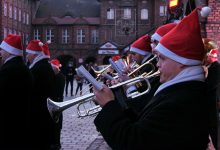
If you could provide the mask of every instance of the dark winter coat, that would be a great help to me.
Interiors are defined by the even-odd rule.
[[[97,128],[101,133],[106,141],[113,149],[120,150],[140,150],[144,149],[149,150],[205,150],[208,143],[208,118],[206,92],[206,85],[204,82],[196,81],[189,81],[187,82],[178,83],[162,90],[158,93],[152,99],[144,109],[137,121],[133,121],[129,118],[126,115],[121,109],[117,102],[118,101],[111,101],[105,105],[94,121]]]
[[[27,149],[29,150],[28,145],[28,141],[29,137],[28,132],[30,120],[30,111],[29,113],[30,108],[29,103],[30,105],[30,98],[32,90],[32,77],[30,72],[28,68],[23,61],[22,57],[15,57],[3,64],[0,70],[0,91],[1,107],[0,111],[1,117],[0,130],[1,130],[0,134],[2,138],[0,142],[0,149]]]

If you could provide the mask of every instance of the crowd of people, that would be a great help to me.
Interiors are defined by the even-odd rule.
[[[112,149],[128,150],[140,149],[159,150],[163,149],[170,150],[184,150],[188,149],[196,150],[217,149],[218,137],[217,133],[218,129],[218,111],[220,104],[220,59],[218,49],[205,50],[201,34],[198,12],[203,10],[196,9],[180,21],[163,25],[158,28],[152,36],[148,35],[144,35],[132,43],[129,51],[127,57],[141,66],[135,76],[142,75],[148,79],[151,87],[147,93],[133,99],[124,97],[124,95],[137,92],[140,93],[149,88],[149,85],[143,82],[129,86],[120,87],[125,94],[117,94],[108,87],[115,84],[132,79],[134,76],[129,74],[133,68],[128,65],[123,68],[123,74],[112,80],[105,81],[108,85],[103,85],[103,90],[96,90],[90,83],[90,93],[94,93],[96,97],[95,103],[100,105],[102,109],[96,117],[94,123],[98,130]],[[22,38],[18,35],[10,34],[0,43],[2,61],[2,65],[0,69],[0,93],[4,107],[0,110],[3,117],[1,125],[1,135],[4,139],[0,141],[0,149],[45,150],[58,150],[61,148],[60,137],[62,126],[62,115],[60,116],[58,124],[53,121],[47,109],[47,97],[57,102],[62,102],[64,94],[73,96],[73,80],[77,80],[77,87],[75,93],[82,95],[83,78],[75,73],[75,69],[72,64],[68,64],[66,77],[62,74],[60,69],[62,66],[58,59],[50,59],[50,53],[48,43],[43,44],[40,40],[34,40],[30,41],[26,49],[26,58],[24,58],[24,52],[22,46]],[[87,68],[90,74],[95,77],[96,75],[92,68],[92,64],[88,64]],[[152,71],[160,73],[149,77],[148,73]],[[125,105],[121,105],[121,99],[125,100]],[[68,87],[69,83],[71,87],[69,92]],[[9,111],[7,106],[11,107]],[[27,64],[24,60],[28,60]]]

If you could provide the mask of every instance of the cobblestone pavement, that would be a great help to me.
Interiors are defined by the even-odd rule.
[[[74,106],[70,108],[63,111],[63,126],[61,134],[61,140],[62,150],[110,150],[110,149],[103,139],[101,135],[96,130],[96,128],[93,122],[95,117],[96,116],[91,116],[87,117],[79,118],[76,109],[77,111],[76,106]],[[64,100],[68,100],[74,97],[65,97]],[[76,83],[74,80],[74,92],[76,88]],[[84,87],[89,86],[86,84],[84,84]]]

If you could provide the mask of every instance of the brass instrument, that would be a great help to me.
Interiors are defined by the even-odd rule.
[[[56,102],[52,101],[49,97],[47,100],[47,105],[49,112],[51,116],[55,122],[58,122],[60,114],[60,113],[66,109],[71,107],[77,104],[82,104],[89,101],[95,97],[94,93],[90,93],[64,102]],[[151,86],[150,85],[149,78],[159,75],[159,71],[156,72],[150,75],[142,75],[132,79],[119,83],[116,85],[111,86],[110,88],[116,88],[121,86],[130,84],[130,85],[144,80],[145,81],[147,82],[148,88],[147,90],[141,93],[136,92],[129,95],[126,97],[133,98],[134,98],[142,95],[150,91]],[[101,110],[100,106],[95,106],[95,108],[90,108],[87,110],[86,111],[85,115],[83,115],[83,117],[88,115],[94,109]],[[81,114],[79,108],[80,108],[79,106],[77,107],[78,111],[78,115],[80,115]],[[94,112],[97,113],[98,111]]]

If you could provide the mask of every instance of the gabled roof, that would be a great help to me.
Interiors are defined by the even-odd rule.
[[[89,17],[87,18],[94,17],[100,17],[100,2],[99,2],[96,0],[41,0],[40,3],[40,4],[35,17],[38,18],[45,18],[53,16],[54,17],[58,17],[71,16],[75,18],[76,17]]]
[[[61,17],[63,18],[57,17],[41,18],[37,18],[33,19],[32,24],[34,25],[47,24],[62,25],[77,24],[94,25],[99,25],[100,23],[100,18],[96,17],[98,18],[92,17],[94,18],[88,18],[84,17],[80,18],[81,17],[73,18],[69,16],[67,17]]]

